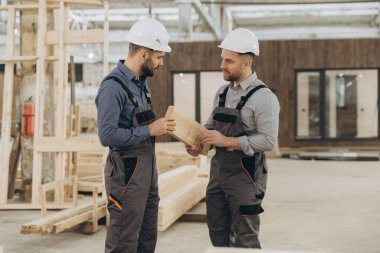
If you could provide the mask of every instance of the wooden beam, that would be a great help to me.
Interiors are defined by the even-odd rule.
[[[63,40],[63,44],[84,44],[103,43],[104,41],[104,34],[103,30],[99,29],[94,29],[90,30],[73,30],[67,31],[63,34],[61,35],[64,35]],[[59,40],[60,39],[58,35],[61,32],[55,31],[47,31],[46,34],[45,43],[48,45],[56,45],[60,43]]]
[[[180,188],[165,197],[161,200],[159,204],[158,221],[158,231],[163,231],[176,221],[179,217],[189,210],[196,204],[205,197],[205,188],[200,180],[195,179],[190,182],[184,185]]]
[[[26,203],[11,203],[13,204],[7,203],[9,204],[1,205],[0,206],[0,210],[40,210],[41,208],[41,204],[39,203],[35,205],[36,204]],[[52,203],[47,203],[46,208],[49,210],[53,210],[66,209],[72,207],[72,204],[67,204],[67,203],[60,205],[59,205]]]
[[[10,154],[9,163],[9,172],[8,191],[8,199],[14,198],[13,197],[14,193],[14,189],[16,177],[17,169],[18,162],[21,150],[21,145],[20,141],[21,135],[20,131],[17,131],[13,142],[12,149]]]
[[[10,135],[12,115],[13,82],[14,76],[13,72],[14,64],[9,62],[5,63],[5,71],[3,91],[3,108],[2,115],[1,138],[1,143],[0,166],[0,204],[6,204],[7,202],[8,179],[9,165],[9,151]],[[14,34],[16,13],[15,8],[9,8],[8,14],[7,27],[6,55],[7,59],[13,57],[14,53],[15,38]]]
[[[179,188],[186,182],[188,182],[196,178],[197,168],[196,166],[183,166],[176,169],[163,173],[158,176],[159,194],[161,198],[163,198],[170,194],[172,192]]]
[[[47,200],[46,199],[46,192],[52,190],[59,188],[63,188],[66,185],[72,185],[76,186],[77,184],[77,177],[75,176],[71,176],[63,179],[59,181],[55,181],[44,184],[39,187],[40,196],[41,208],[41,212],[42,216],[46,216],[47,211],[46,204]],[[76,205],[77,197],[77,191],[73,191],[73,204]],[[73,188],[77,189],[76,187]]]
[[[208,130],[197,122],[186,117],[176,110],[175,110],[174,106],[169,106],[166,113],[165,117],[174,117],[176,124],[175,130],[172,136],[189,146],[192,146],[200,143],[204,132]],[[207,155],[209,149],[209,145],[203,145],[202,155]]]
[[[108,37],[109,31],[109,5],[108,1],[105,1],[104,4],[104,14],[103,33],[103,75],[105,76],[109,74],[109,41]]]
[[[0,59],[0,63],[11,63],[25,61],[33,61],[37,60],[37,57],[35,56],[14,56],[10,57],[1,57]]]
[[[93,136],[89,137],[82,136],[78,137],[72,137],[68,138],[64,137],[43,137],[38,139],[36,147],[35,147],[37,152],[95,152],[103,152],[105,148],[100,144],[98,137]]]
[[[30,222],[26,223],[21,226],[21,233],[35,233],[35,232],[39,233],[39,232],[43,227],[53,223],[56,223],[64,219],[66,219],[75,216],[84,212],[90,211],[92,212],[93,203],[89,203],[83,204],[82,205],[64,210],[60,212],[53,213],[41,218],[39,218]],[[107,201],[104,199],[100,199],[97,206],[101,206],[106,205]]]
[[[73,227],[79,224],[87,221],[91,219],[93,216],[94,211],[91,210],[64,220],[56,223],[52,226],[52,232],[55,233],[59,233],[65,230]],[[102,206],[97,209],[96,213],[97,219],[99,219],[105,216],[107,211],[107,210],[106,206]]]
[[[32,205],[39,205],[40,203],[39,197],[40,197],[39,191],[39,187],[42,182],[42,154],[36,151],[37,141],[39,138],[43,136],[44,118],[44,103],[45,81],[45,65],[46,49],[44,43],[44,38],[46,30],[47,24],[47,10],[46,1],[42,0],[39,0],[38,30],[37,39],[37,58],[36,75],[35,98],[35,123],[34,127],[35,131],[33,138],[33,161],[32,184]]]

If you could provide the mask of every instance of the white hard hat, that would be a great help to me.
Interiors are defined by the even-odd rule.
[[[259,43],[257,38],[255,34],[251,31],[247,29],[243,28],[238,28],[229,33],[218,47],[224,49],[240,53],[254,53],[255,55],[259,55]]]
[[[142,20],[135,23],[131,28],[128,34],[127,39],[129,42],[134,44],[155,50],[160,51],[167,52],[171,52],[171,47],[168,45],[169,41],[169,36],[167,31],[163,25],[159,22],[153,19],[145,19],[147,20]]]

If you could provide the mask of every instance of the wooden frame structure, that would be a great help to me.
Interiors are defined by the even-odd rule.
[[[103,43],[103,69],[104,75],[108,74],[109,68],[108,57],[109,53],[108,40],[109,22],[108,17],[108,2],[99,0],[38,0],[38,4],[1,6],[0,10],[8,10],[9,16],[7,31],[7,54],[5,58],[0,58],[0,62],[5,62],[4,98],[1,151],[9,149],[13,77],[13,67],[15,62],[24,61],[36,61],[35,114],[35,125],[32,182],[32,202],[27,204],[7,204],[7,197],[9,157],[9,152],[1,152],[0,161],[0,209],[40,209],[40,195],[39,188],[42,182],[42,153],[49,152],[56,152],[55,163],[55,181],[59,182],[65,179],[65,152],[94,151],[101,152],[105,150],[100,144],[97,137],[66,137],[67,121],[67,108],[65,96],[59,95],[56,115],[58,115],[57,128],[57,135],[53,137],[44,137],[43,132],[44,112],[45,66],[47,61],[57,61],[58,67],[58,94],[66,94],[66,88],[68,77],[68,69],[67,48],[68,44],[80,44]],[[38,19],[37,56],[14,56],[14,33],[16,10],[24,10],[22,9],[34,10],[38,12]],[[69,8],[74,5],[99,7],[104,8],[104,18],[103,30],[90,30],[70,31],[68,25],[68,14]],[[64,185],[55,183],[55,202],[53,206],[47,204],[47,208],[54,207],[64,207]],[[56,8],[57,14],[54,31],[47,31],[47,9]],[[46,46],[55,46],[56,55],[50,56],[46,54]]]

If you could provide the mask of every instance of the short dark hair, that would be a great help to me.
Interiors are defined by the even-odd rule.
[[[254,58],[255,54],[251,52],[248,52],[244,53],[240,53],[238,54],[244,56],[248,56],[252,57],[252,61]]]
[[[130,43],[129,44],[129,52],[132,56],[133,55],[140,49],[144,47],[136,44]]]

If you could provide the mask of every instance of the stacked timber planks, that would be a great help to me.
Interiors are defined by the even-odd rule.
[[[184,166],[159,175],[158,183],[159,185],[161,199],[159,204],[158,221],[158,231],[164,231],[185,213],[197,204],[205,197],[206,187],[205,179],[198,177],[199,173],[202,169],[196,166]]]
[[[79,224],[92,219],[94,211],[94,205],[91,201],[91,203],[87,203],[61,211],[53,213],[41,218],[32,221],[21,226],[21,234],[38,234],[45,235],[49,233],[59,233],[65,230],[75,226]],[[97,214],[98,220],[106,215],[106,199],[102,199],[97,201]]]

